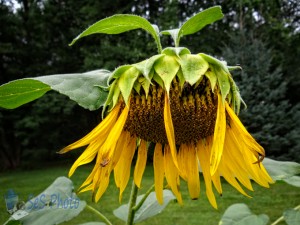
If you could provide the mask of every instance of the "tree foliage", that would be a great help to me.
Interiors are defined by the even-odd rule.
[[[242,68],[241,72],[234,73],[234,77],[240,89],[243,98],[247,105],[247,107],[240,115],[244,123],[252,134],[258,139],[259,143],[265,147],[268,156],[285,160],[291,159],[300,160],[299,154],[297,154],[300,150],[296,140],[300,137],[296,133],[300,134],[299,122],[296,118],[300,116],[300,104],[295,105],[291,105],[287,97],[287,84],[280,66],[272,68],[272,53],[262,41],[252,37],[251,33],[242,32],[231,36],[231,41],[223,50],[223,55],[230,64],[240,64]]]

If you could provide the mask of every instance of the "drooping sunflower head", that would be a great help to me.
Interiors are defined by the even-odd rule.
[[[130,105],[129,114],[123,129],[138,137],[149,142],[168,144],[168,140],[165,128],[164,108],[166,103],[170,109],[170,119],[173,124],[175,135],[175,144],[178,145],[191,143],[195,143],[214,134],[215,123],[216,119],[218,102],[218,95],[220,95],[223,104],[226,102],[238,112],[240,108],[241,98],[236,85],[233,80],[225,63],[205,54],[191,54],[187,48],[166,48],[160,54],[136,64],[122,66],[116,69],[109,80],[110,84],[109,95],[104,107],[109,106],[109,110],[113,108],[120,102],[124,102],[123,106]]]
[[[134,173],[134,183],[140,187],[147,160],[147,150],[150,142],[155,144],[153,159],[155,191],[159,203],[163,202],[163,189],[166,183],[181,204],[182,200],[179,187],[181,179],[187,182],[189,192],[192,199],[198,199],[200,192],[200,183],[199,170],[203,172],[207,196],[213,207],[217,208],[216,201],[213,190],[213,185],[219,194],[223,194],[220,179],[220,175],[241,193],[248,196],[239,184],[253,191],[250,179],[267,188],[272,180],[261,163],[265,155],[264,149],[255,141],[237,117],[242,100],[237,87],[229,71],[239,67],[230,67],[224,62],[203,53],[193,54],[186,48],[175,47],[164,49],[158,54],[136,64],[120,66],[111,74],[108,80],[108,96],[103,108],[104,119],[98,126],[83,138],[63,149],[61,153],[83,146],[88,146],[71,168],[69,175],[72,175],[77,167],[90,162],[95,159],[95,165],[91,173],[81,187],[81,191],[92,190],[96,201],[100,199],[108,186],[111,172],[113,171],[116,185],[120,190],[120,200],[127,185],[130,175],[130,170],[135,153],[137,157]],[[180,30],[169,32],[174,38],[176,44],[181,34],[191,34],[190,26],[183,25]]]

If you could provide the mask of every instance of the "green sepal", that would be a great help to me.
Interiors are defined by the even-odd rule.
[[[114,94],[118,88],[116,88],[116,86],[117,80],[114,80],[109,87],[109,90],[108,95],[105,102],[104,101],[102,113],[102,118],[104,118],[104,114],[108,105],[110,105],[113,99]],[[111,107],[112,109],[115,105],[114,103],[113,106]]]
[[[119,102],[120,90],[119,88],[116,88],[113,93],[112,101],[113,103],[112,107],[113,109],[118,102]]]
[[[242,70],[242,67],[240,66],[227,66],[227,67],[229,71],[238,70],[236,69]]]
[[[161,46],[158,27],[156,25],[152,25],[149,21],[142,17],[136,15],[126,14],[117,14],[110,17],[101,20],[95,23],[89,27],[75,38],[70,44],[71,45],[72,45],[78,40],[83,37],[93,34],[99,33],[108,34],[118,34],[132,30],[139,29],[139,28],[143,29],[149,33],[151,34],[151,35],[154,39],[158,47],[159,53],[161,50]]]
[[[179,58],[184,55],[189,54],[191,54],[190,50],[184,47],[168,47],[164,49],[163,48],[162,54],[163,54],[171,56],[177,56]]]
[[[141,86],[142,85],[138,82],[135,82],[133,86],[133,88],[136,92],[136,93],[140,94]]]
[[[183,75],[182,69],[180,68],[177,74],[178,80],[179,78],[179,84],[182,91],[185,81],[185,79]]]
[[[218,85],[221,91],[222,99],[222,100],[224,103],[227,96],[229,93],[231,87],[229,79],[230,75],[231,76],[226,64],[226,62],[222,61],[219,60],[211,56],[201,53],[198,54],[201,56],[209,63],[211,68],[213,68],[213,72],[216,74]]]
[[[217,82],[217,77],[215,71],[214,73],[214,69],[215,68],[211,67],[206,71],[205,76],[209,79],[211,86],[212,92],[214,92],[215,86]]]
[[[180,67],[177,61],[174,56],[164,55],[166,56],[164,56],[155,62],[157,63],[154,64],[154,68],[156,72],[160,77],[163,80],[165,89],[166,89],[167,93],[169,93],[170,88],[172,80],[176,75]]]
[[[239,89],[235,82],[234,81],[230,75],[229,78],[229,79],[231,86],[230,92],[232,96],[231,101],[231,103],[236,114],[238,115],[240,111],[240,108],[242,102],[246,109],[247,107],[247,106],[245,102],[243,100],[240,94]]]
[[[221,93],[223,103],[224,103],[227,96],[230,90],[230,84],[229,80],[228,75],[223,69],[215,65],[214,70],[217,77],[218,86],[219,86]]]
[[[205,73],[209,67],[209,65],[200,55],[184,54],[186,55],[182,55],[179,62],[180,62],[181,67],[185,81],[189,83],[190,85],[194,85]]]
[[[175,47],[179,47],[180,38],[183,36],[193,34],[199,31],[207,25],[212,23],[223,18],[224,15],[222,14],[221,7],[219,6],[216,6],[209,8],[200,12],[189,19],[178,29],[177,29],[162,31],[161,34],[167,35],[171,35],[175,43]]]
[[[158,74],[154,72],[153,75],[153,79],[159,86],[164,87],[164,82]]]
[[[132,67],[132,65],[124,65],[120,66],[114,70],[108,80],[108,82],[109,84],[112,79],[117,79],[121,77],[125,72],[126,71]]]
[[[211,56],[203,53],[199,53],[199,55],[203,57],[209,64],[216,65],[220,67],[228,74],[230,74],[228,67],[226,62],[224,61],[219,60],[214,57]]]
[[[140,77],[139,76],[138,81],[141,85],[143,88],[145,92],[146,98],[148,97],[149,91],[149,90],[151,83],[149,80],[144,77]]]
[[[118,86],[122,94],[124,100],[127,106],[127,104],[134,84],[140,73],[139,70],[132,66],[130,67],[132,68],[127,69],[120,77],[118,80]]]
[[[160,55],[155,55],[146,60],[143,61],[139,63],[133,64],[133,66],[137,68],[150,83],[153,75],[152,73],[151,75],[151,71],[153,71],[153,66],[157,60],[163,56],[165,56],[162,54],[158,54]]]

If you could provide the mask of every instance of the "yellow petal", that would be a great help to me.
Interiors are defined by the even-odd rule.
[[[121,134],[119,139],[116,145],[112,162],[112,168],[114,168],[116,164],[117,164],[119,160],[123,150],[125,151],[126,149],[123,147],[128,145],[130,138],[130,133],[126,131],[123,131]],[[118,185],[117,187],[119,187]]]
[[[200,164],[202,169],[204,180],[205,180],[206,192],[207,197],[211,205],[216,209],[217,209],[217,205],[216,201],[212,188],[212,181],[210,171],[210,162],[209,164],[210,150],[206,143],[205,145],[203,140],[199,140],[197,144],[197,153]]]
[[[196,150],[193,144],[189,144],[188,147],[187,151],[185,153],[187,156],[187,162],[186,160],[187,167],[188,173],[187,171],[188,177],[188,181],[187,179],[189,194],[190,192],[190,197],[193,199],[198,199],[200,194],[200,182],[198,166],[198,162],[196,152]]]
[[[263,149],[246,130],[230,108],[228,105],[227,112],[230,112],[230,118],[235,118],[234,120],[230,120],[230,128],[227,129],[228,135],[230,135],[232,141],[236,147],[240,152],[244,161],[244,168],[246,168],[251,178],[260,185],[269,188],[269,183],[273,183],[272,177],[270,177],[261,163],[254,163],[259,160],[260,160],[260,156],[264,157],[264,151]],[[239,123],[241,125],[236,125]]]
[[[124,125],[126,121],[129,110],[129,104],[128,107],[126,105],[122,112],[117,121],[109,133],[109,134],[105,142],[101,148],[101,160],[104,161],[110,161],[114,153],[115,148],[117,141],[119,138],[123,129]]]
[[[164,152],[164,162],[165,174],[168,185],[170,186],[172,191],[176,197],[179,204],[182,204],[182,199],[178,184],[179,179],[179,175],[178,170],[175,165],[173,161],[173,156],[172,158],[170,147],[167,145],[165,145]]]
[[[220,172],[218,168],[216,172],[213,176],[211,176],[214,186],[220,195],[222,195],[222,188],[220,178]],[[205,146],[207,150],[209,153],[209,155],[211,155],[211,151],[212,147],[213,137],[211,136],[206,138]]]
[[[222,102],[222,98],[220,94],[218,92],[218,102],[217,115],[214,132],[213,141],[213,145],[211,150],[210,161],[211,165],[210,170],[211,175],[214,175],[217,170],[219,164],[222,156],[223,149],[225,136],[226,126],[226,119],[225,108]]]
[[[73,175],[73,174],[77,168],[78,167],[82,165],[86,164],[90,162],[95,158],[97,153],[98,153],[100,147],[103,143],[105,141],[102,139],[98,139],[100,140],[94,141],[89,145],[75,162],[72,166],[70,170],[68,175],[69,177]]]
[[[159,143],[157,143],[154,150],[153,160],[154,174],[155,189],[156,197],[159,203],[162,204],[163,204],[163,193],[164,175],[164,160],[162,150],[162,145]]]
[[[87,186],[81,189],[80,189],[78,193],[80,193],[88,191],[92,191],[93,189],[93,184],[91,184]]]
[[[242,188],[236,180],[235,177],[226,165],[225,163],[225,159],[224,161],[222,160],[219,166],[220,167],[220,171],[222,171],[222,175],[228,183],[232,185],[235,188],[241,193],[246,196],[251,198],[252,197],[248,195]]]
[[[114,167],[114,176],[115,182],[117,187],[120,188],[121,182],[123,177],[122,165],[121,165],[124,161],[122,153],[128,151],[127,149],[130,142],[130,133],[125,131],[124,131],[121,136],[117,144],[115,152],[115,156],[112,163],[112,167]],[[116,169],[116,165],[119,164],[120,162],[120,164]]]
[[[188,179],[188,162],[188,158],[186,153],[188,152],[188,146],[185,144],[181,144],[179,149],[177,157],[178,163],[179,173],[180,177],[182,177],[186,182]]]
[[[140,147],[139,145],[138,152],[137,161],[135,166],[134,175],[134,180],[136,185],[140,188],[142,177],[146,166],[147,158],[147,144],[145,140],[141,140]]]
[[[71,144],[60,151],[59,152],[60,154],[65,153],[76,148],[78,148],[87,145],[91,142],[96,139],[106,139],[108,133],[111,129],[115,122],[118,117],[119,112],[121,104],[119,104],[115,106],[115,107],[99,125],[95,128],[88,134],[79,140],[74,143]]]
[[[253,189],[249,178],[250,178],[249,173],[247,167],[247,163],[245,162],[243,157],[241,153],[237,147],[234,143],[234,139],[233,139],[229,130],[232,128],[228,128],[226,132],[225,143],[222,161],[223,159],[225,163],[226,162],[227,167],[230,169],[231,173],[235,175],[236,178],[248,189],[252,191],[253,191]]]
[[[135,152],[136,144],[136,139],[135,137],[131,137],[129,144],[124,148],[122,152],[119,160],[114,169],[115,173],[115,176],[119,177],[114,180],[120,180],[120,186],[119,184],[120,190],[119,200],[121,203],[122,195],[126,187],[130,177],[130,172],[132,160]]]
[[[168,93],[165,93],[165,97],[164,114],[164,120],[166,133],[172,156],[174,164],[178,169],[178,164],[176,155],[177,155],[175,140],[175,135],[174,130],[171,113],[170,104],[167,94]]]
[[[98,166],[96,165],[95,165],[92,171],[88,177],[80,187],[79,189],[81,193],[82,192],[84,191],[81,191],[84,187],[92,185],[93,180],[96,172],[98,170]]]
[[[111,172],[109,167],[102,167],[101,170],[99,178],[99,184],[98,189],[95,196],[95,202],[98,202],[99,200],[102,196],[106,190],[109,184],[110,176],[110,172]]]
[[[226,111],[231,119],[230,121],[230,125],[235,129],[239,131],[241,140],[239,141],[243,140],[244,143],[256,156],[258,159],[261,155],[263,157],[265,156],[265,152],[264,150],[255,140],[249,133],[243,125],[239,119],[231,108],[228,104],[227,102],[225,103]]]

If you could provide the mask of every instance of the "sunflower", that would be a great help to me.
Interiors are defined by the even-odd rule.
[[[242,101],[237,87],[229,71],[234,68],[228,66],[224,62],[205,54],[191,54],[187,48],[166,48],[159,54],[137,64],[121,66],[112,73],[108,81],[109,85],[109,93],[103,111],[106,115],[102,122],[89,133],[81,139],[61,150],[60,154],[84,146],[88,146],[69,170],[70,177],[79,166],[92,162],[95,158],[95,165],[92,171],[80,188],[80,191],[93,191],[94,201],[98,201],[108,187],[111,173],[113,170],[115,183],[120,192],[120,200],[129,180],[131,167],[135,153],[137,157],[134,170],[134,183],[140,188],[147,160],[148,150],[150,143],[155,143],[153,158],[154,178],[156,196],[159,203],[163,203],[163,190],[166,186],[172,190],[179,203],[183,203],[180,188],[180,181],[186,181],[191,199],[198,199],[200,192],[200,185],[199,168],[203,173],[207,198],[213,207],[217,208],[213,185],[220,196],[222,192],[220,177],[223,176],[225,180],[245,196],[249,196],[240,185],[252,191],[251,179],[263,187],[268,187],[272,180],[261,163],[265,155],[264,150],[247,131],[237,116]]]

